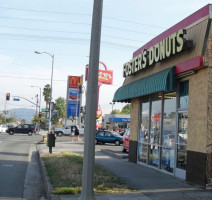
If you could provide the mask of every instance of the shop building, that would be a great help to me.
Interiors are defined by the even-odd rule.
[[[130,115],[114,114],[105,114],[103,118],[103,128],[108,128],[112,129],[114,127],[118,127],[120,129],[128,129],[130,126]]]
[[[131,102],[131,120],[130,124],[131,132],[130,138],[129,161],[144,165],[161,171],[183,179],[194,184],[205,186],[212,183],[212,5],[207,5],[170,28],[159,35],[133,53],[133,59],[123,65],[123,74],[125,78],[123,85],[115,92],[113,102]]]

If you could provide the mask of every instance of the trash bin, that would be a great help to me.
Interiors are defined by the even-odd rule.
[[[52,134],[47,134],[47,146],[50,147],[55,147],[55,138],[56,140],[55,134],[50,133]]]
[[[47,146],[50,147],[55,147],[55,135],[53,134],[48,134],[47,137]]]

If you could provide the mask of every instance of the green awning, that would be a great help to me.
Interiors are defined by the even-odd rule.
[[[134,98],[162,91],[168,92],[169,91],[175,91],[175,66],[171,68],[167,69],[144,78],[121,87],[116,91],[113,100],[115,102],[130,102],[132,98]]]

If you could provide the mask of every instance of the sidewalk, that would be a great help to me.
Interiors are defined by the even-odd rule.
[[[139,190],[139,193],[123,194],[107,194],[95,195],[96,200],[129,200],[165,200],[178,200],[176,199],[185,200],[212,200],[212,189],[204,189],[197,187],[188,184],[184,181],[167,174],[162,173],[158,171],[144,166],[129,162],[125,159],[121,158],[119,159],[111,155],[106,155],[107,151],[101,152],[96,150],[95,162],[116,175],[120,177],[125,181],[133,188]],[[65,151],[69,151],[79,153],[83,153],[83,143],[61,142],[57,142],[56,146],[53,150],[53,153],[57,153]],[[78,200],[80,196],[66,195],[60,195],[59,197],[53,196],[55,197],[51,199],[70,200]],[[37,147],[40,153],[48,153],[48,148],[45,143],[44,145],[38,145]]]

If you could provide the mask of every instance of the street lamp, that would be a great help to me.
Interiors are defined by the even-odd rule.
[[[53,90],[52,88],[53,74],[54,58],[54,54],[51,54],[47,52],[35,51],[35,53],[40,54],[47,54],[52,57],[52,64],[51,79],[50,92],[50,96],[49,111],[49,122],[48,133],[50,133],[51,129],[51,120],[52,110],[51,112],[52,108],[51,109],[52,105],[51,103],[52,101],[52,90]]]
[[[40,97],[39,108],[39,112],[41,112],[41,88],[37,86],[30,86],[33,87],[39,88],[40,92]]]
[[[110,103],[112,106],[112,123],[111,124],[113,129],[114,124],[113,123],[114,118],[113,120],[113,104],[114,106],[115,102],[110,102]]]

